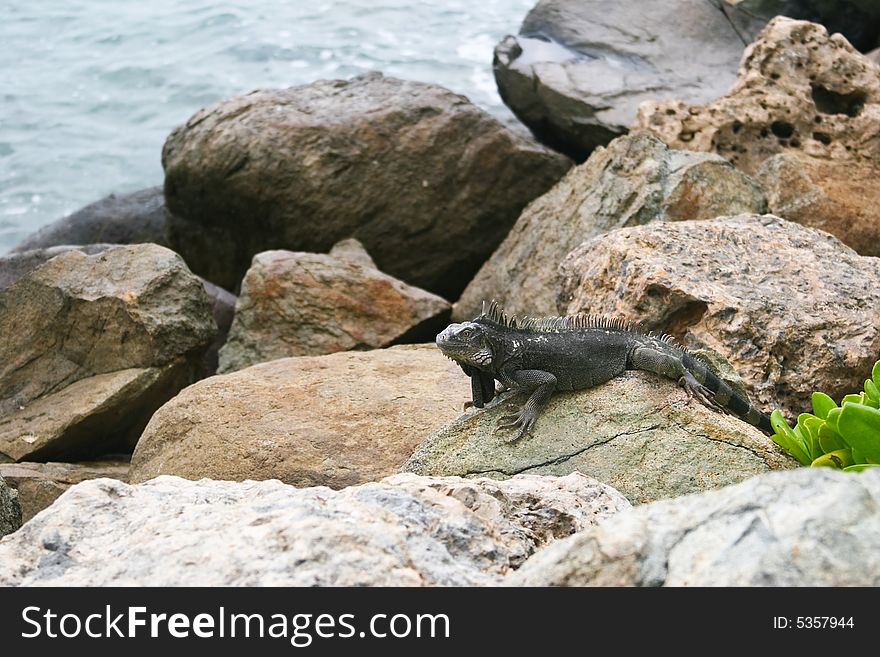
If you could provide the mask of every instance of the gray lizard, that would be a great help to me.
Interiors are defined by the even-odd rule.
[[[586,315],[538,318],[510,318],[494,301],[490,304],[484,302],[482,314],[471,321],[451,324],[437,336],[436,343],[443,353],[458,363],[471,380],[473,405],[480,408],[496,396],[495,379],[504,387],[532,393],[518,412],[501,418],[498,429],[519,429],[510,442],[516,441],[531,431],[541,408],[556,390],[571,391],[592,387],[607,381],[627,370],[645,370],[678,381],[686,391],[711,408],[727,411],[767,433],[772,433],[769,417],[752,405],[750,401],[723,381],[709,364],[675,343],[670,336],[647,333],[622,320]]]

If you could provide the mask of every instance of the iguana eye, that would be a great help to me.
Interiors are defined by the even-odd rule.
[[[462,338],[469,338],[473,334],[473,330],[469,328],[467,328],[462,330],[458,335]]]

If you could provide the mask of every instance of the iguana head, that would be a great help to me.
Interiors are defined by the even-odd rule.
[[[487,327],[475,322],[468,321],[452,324],[437,335],[436,344],[446,356],[460,363],[482,369],[486,369],[492,365],[494,354],[487,335],[488,331]]]

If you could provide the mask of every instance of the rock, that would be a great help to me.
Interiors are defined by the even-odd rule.
[[[166,228],[168,217],[162,187],[158,186],[126,194],[118,195],[112,194],[44,227],[18,244],[12,252],[21,252],[61,245],[85,245],[103,243],[122,244],[153,243],[168,247]]]
[[[17,530],[22,524],[22,511],[18,499],[18,495],[16,491],[8,486],[1,475],[0,477],[0,538]]]
[[[586,163],[575,167],[554,187],[527,207],[510,233],[468,286],[455,306],[453,317],[459,321],[478,315],[482,300],[498,300],[509,313],[536,316],[556,314],[556,299],[560,284],[558,265],[568,253],[582,242],[616,228],[663,220],[671,221],[714,218],[719,215],[766,211],[766,199],[757,184],[719,157],[666,148],[661,141],[650,135],[629,135],[615,140],[605,148],[598,148]]]
[[[531,558],[505,582],[512,586],[769,586],[784,587],[823,586],[879,586],[880,577],[880,471],[870,470],[860,474],[846,473],[826,468],[802,468],[789,472],[770,473],[724,489],[646,505],[619,514],[592,528],[555,543]]]
[[[877,48],[865,54],[868,59],[876,64],[880,65],[880,48]]]
[[[218,331],[204,358],[204,371],[209,374],[216,373],[219,362],[219,351],[226,344],[234,316],[235,308],[238,297],[226,290],[202,278],[203,285],[212,305],[212,312]]]
[[[821,390],[837,399],[862,386],[880,352],[880,259],[859,256],[831,235],[771,216],[743,215],[707,221],[657,224],[621,229],[582,244],[560,265],[564,280],[558,310],[570,314],[581,312],[607,314],[641,322],[646,328],[671,333],[689,348],[710,348],[724,355],[743,379],[752,401],[769,412],[778,406],[789,419],[809,410],[811,392]]]
[[[314,356],[348,350],[381,348],[410,335],[423,342],[433,338],[447,323],[451,306],[444,299],[387,275],[376,269],[366,251],[349,243],[329,255],[278,250],[257,254],[243,281],[229,337],[219,356],[219,373],[226,373],[258,363],[291,356]]]
[[[358,586],[490,585],[498,583],[502,577],[547,543],[585,528],[629,505],[615,490],[576,473],[565,478],[525,477],[505,482],[451,478],[436,479],[399,475],[337,492],[323,487],[298,489],[277,482],[190,481],[164,476],[137,487],[104,478],[75,485],[53,505],[0,545],[0,586]]]
[[[863,255],[880,256],[880,187],[876,184],[880,176],[880,167],[868,162],[848,162],[843,166],[836,162],[794,152],[777,154],[765,160],[755,176],[766,191],[772,212],[793,222],[830,232]]]
[[[340,239],[355,237],[364,244],[382,271],[447,298],[455,298],[508,231],[525,205],[555,183],[571,165],[568,160],[509,130],[466,99],[437,86],[388,78],[374,72],[348,80],[322,81],[282,90],[264,90],[229,99],[202,110],[168,136],[163,152],[166,200],[171,211],[171,240],[196,273],[228,289],[235,290],[256,252],[281,249],[324,253]]]
[[[28,462],[8,464],[0,464],[0,476],[17,491],[21,506],[22,522],[27,522],[38,513],[49,506],[72,485],[87,480],[99,478],[111,478],[127,482],[129,465],[128,458],[118,458],[114,460],[79,463],[64,463],[56,462],[42,463]]]
[[[693,102],[706,102],[724,94],[735,81],[735,74],[744,46],[765,25],[765,20],[752,20],[731,6],[722,8],[704,0],[671,0],[649,3],[632,0],[541,0],[524,19],[519,36],[508,36],[496,46],[493,67],[501,98],[541,141],[582,163],[594,149],[627,132],[642,102],[659,98],[681,98]]]
[[[671,147],[719,153],[747,173],[756,174],[766,183],[772,210],[783,217],[827,230],[839,237],[864,254],[877,255],[880,236],[880,215],[877,210],[880,194],[870,183],[880,175],[880,68],[856,50],[840,34],[829,35],[822,25],[779,17],[772,21],[745,53],[736,84],[727,95],[703,106],[668,100],[643,104],[635,126],[655,131]],[[790,191],[781,187],[790,181],[794,187]],[[785,177],[784,183],[775,178],[776,173]],[[784,157],[767,162],[781,153]]]
[[[6,339],[0,345],[0,452],[13,460],[84,457],[105,450],[129,448],[154,410],[199,375],[199,363],[216,330],[207,296],[199,279],[190,273],[178,255],[156,244],[115,247],[90,257],[76,250],[57,255],[0,293],[0,332]]]
[[[336,488],[372,481],[394,473],[422,439],[456,416],[464,401],[470,398],[470,383],[458,366],[445,358],[433,344],[277,360],[202,381],[186,389],[155,413],[139,441],[132,460],[131,481],[137,483],[165,473],[193,479],[203,478],[238,480],[275,478],[296,486],[325,485]]]
[[[880,44],[880,4],[875,0],[723,0],[728,4],[756,16],[769,20],[779,15],[821,23],[831,32],[840,32],[854,45],[861,50],[868,50]]]
[[[88,255],[94,255],[114,246],[109,244],[89,244],[87,245],[62,245],[10,253],[0,257],[0,291],[5,289],[24,276],[44,263],[58,255],[71,251],[78,251]]]
[[[554,395],[539,416],[532,434],[513,444],[506,442],[507,434],[494,432],[499,418],[516,410],[526,397],[514,397],[511,403],[498,403],[462,416],[428,437],[402,467],[402,471],[425,475],[487,476],[500,479],[518,474],[564,475],[577,471],[604,481],[621,492],[634,504],[720,487],[764,472],[798,465],[758,430],[735,418],[711,410],[689,397],[676,383],[645,372],[629,372],[592,389]]]

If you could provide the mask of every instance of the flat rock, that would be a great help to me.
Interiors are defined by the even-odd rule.
[[[22,525],[22,510],[19,501],[17,491],[8,485],[2,476],[0,476],[0,538],[17,530]]]
[[[557,267],[567,254],[582,242],[619,227],[639,225],[654,221],[675,221],[713,218],[721,215],[767,211],[766,199],[758,184],[718,156],[670,149],[649,133],[621,137],[594,151],[587,162],[572,168],[560,182],[526,208],[509,234],[467,287],[455,306],[453,316],[458,322],[479,315],[482,300],[498,300],[509,313],[533,316],[554,315],[561,281]]]
[[[279,482],[188,481],[174,477],[161,477],[137,487],[105,478],[76,484],[49,508],[0,545],[0,586],[368,586],[492,585],[547,543],[594,525],[597,521],[630,506],[614,489],[575,473],[565,478],[526,476],[504,482],[399,475],[337,492],[324,487],[297,489]]]
[[[724,355],[742,378],[752,400],[767,412],[779,407],[789,419],[810,409],[810,393],[819,389],[837,399],[862,386],[880,352],[880,259],[860,256],[831,235],[768,215],[742,215],[688,223],[661,223],[621,229],[581,244],[561,264],[564,280],[558,306],[563,315],[581,312],[611,315],[641,322],[646,328],[674,334],[686,347],[712,349]]]
[[[172,213],[170,240],[197,274],[234,291],[256,253],[278,249],[323,253],[342,238],[360,239],[383,272],[448,298],[456,298],[480,265],[503,239],[524,206],[555,183],[571,165],[569,160],[512,131],[462,97],[437,86],[388,78],[374,72],[348,80],[322,81],[281,90],[263,90],[232,98],[201,110],[167,137],[163,152],[166,200]]]
[[[22,523],[27,522],[38,513],[49,506],[64,492],[74,484],[95,478],[109,478],[127,481],[129,465],[128,458],[119,458],[112,460],[77,463],[50,462],[46,463],[30,462],[0,464],[0,477],[5,478],[8,484],[17,491],[21,509]]]
[[[161,474],[172,474],[192,479],[207,478],[236,480],[276,478],[296,486],[325,485],[338,488],[375,480],[394,473],[422,439],[455,417],[470,394],[470,384],[457,365],[443,357],[433,344],[359,352],[342,352],[325,356],[286,358],[207,379],[188,387],[155,413],[138,443],[131,464],[131,482],[141,482]]]
[[[18,244],[12,252],[20,252],[62,245],[83,245],[103,243],[122,244],[151,243],[168,246],[166,234],[168,216],[162,186],[157,186],[126,194],[112,194],[44,227]]]
[[[770,470],[793,467],[798,465],[758,430],[733,417],[713,411],[688,397],[676,383],[645,372],[628,372],[597,387],[573,393],[556,393],[542,411],[531,434],[512,444],[505,441],[509,433],[495,431],[499,418],[516,410],[526,397],[505,397],[504,401],[468,413],[429,436],[402,467],[402,471],[425,475],[485,476],[503,479],[520,473],[554,475],[580,472],[610,484],[635,504],[724,486]]]
[[[61,253],[0,292],[0,334],[7,337],[0,346],[0,452],[10,459],[69,457],[126,444],[139,434],[153,410],[200,374],[200,360],[217,329],[201,281],[190,272],[179,256],[163,247],[148,244],[116,247],[91,256],[75,250]]]
[[[747,173],[757,174],[769,193],[772,211],[783,217],[832,232],[862,254],[880,255],[880,192],[870,182],[880,178],[880,73],[880,67],[856,50],[841,34],[829,34],[822,25],[780,17],[772,20],[744,55],[735,86],[723,97],[703,105],[684,101],[663,100],[642,105],[635,127],[654,131],[671,147],[719,153]]]
[[[526,17],[517,36],[508,36],[496,46],[493,67],[501,98],[541,141],[581,162],[596,148],[627,132],[642,102],[662,98],[681,98],[693,102],[706,102],[724,94],[733,83],[743,48],[764,25],[765,19],[753,19],[733,7],[703,0],[671,0],[645,3],[634,0],[541,0]]]
[[[879,586],[880,578],[880,471],[870,470],[858,475],[825,468],[800,468],[794,471],[771,473],[719,490],[641,506],[609,518],[598,526],[559,541],[534,556],[505,581],[510,586],[762,586],[789,587],[816,586]]]
[[[351,240],[330,255],[276,250],[257,254],[243,280],[229,336],[219,355],[219,373],[226,373],[258,363],[293,356],[321,355],[347,350],[381,348],[410,335],[423,342],[433,338],[446,325],[451,305],[442,298],[380,272],[357,241]]]

